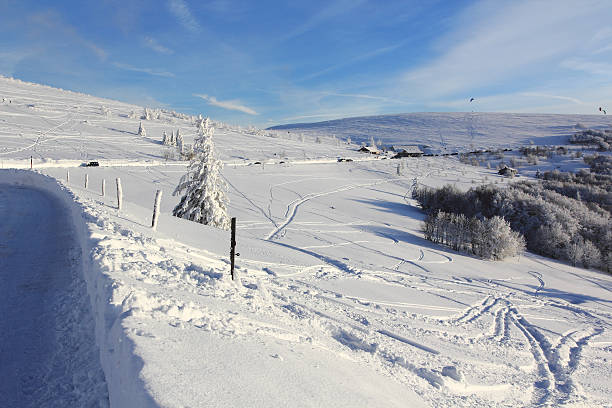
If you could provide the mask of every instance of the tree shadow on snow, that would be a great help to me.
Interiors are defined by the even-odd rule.
[[[407,204],[404,202],[389,201],[377,199],[353,199],[353,201],[368,205],[381,211],[398,215],[407,216],[414,219],[418,220],[422,220],[425,218],[425,214],[418,208]]]

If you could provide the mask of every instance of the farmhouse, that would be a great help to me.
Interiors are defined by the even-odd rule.
[[[380,154],[380,150],[377,147],[373,146],[364,146],[357,150],[361,152],[368,153],[378,155]]]
[[[518,170],[507,166],[503,166],[498,172],[498,174],[504,176],[509,177],[513,177],[517,175],[518,171]]]
[[[421,157],[424,152],[416,145],[407,145],[403,146],[394,146],[395,153],[397,154],[391,158],[397,159],[395,158],[410,157]]]

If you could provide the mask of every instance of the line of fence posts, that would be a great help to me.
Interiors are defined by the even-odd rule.
[[[231,217],[231,230],[230,251],[231,277],[233,281],[235,277],[234,269],[235,271],[235,257],[241,255],[235,251],[236,245],[236,217]],[[163,193],[161,189],[156,191],[153,212],[151,228],[156,231],[159,217],[161,199]],[[120,178],[116,178],[117,205],[117,209],[121,211],[123,199],[123,192]],[[105,197],[105,179],[103,179],[101,186],[101,195]],[[66,181],[70,182],[70,174],[68,169],[66,172]],[[88,188],[88,174],[85,174],[85,188]]]

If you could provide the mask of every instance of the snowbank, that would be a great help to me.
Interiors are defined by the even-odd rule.
[[[19,170],[0,170],[0,183],[26,186],[48,192],[61,200],[70,211],[78,240],[81,244],[83,264],[83,275],[85,279],[95,321],[96,341],[100,351],[100,358],[108,386],[111,405],[119,407],[138,407],[157,406],[149,395],[139,375],[143,365],[142,361],[135,355],[133,343],[126,334],[120,322],[130,313],[112,301],[117,284],[105,271],[99,259],[92,257],[98,241],[92,233],[90,225],[97,222],[85,204],[79,201],[71,191],[54,179],[36,172]]]

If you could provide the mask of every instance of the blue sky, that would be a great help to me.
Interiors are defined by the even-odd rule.
[[[486,1],[336,0],[316,1],[178,0],[148,1],[142,0],[54,1],[4,0],[0,5],[0,74],[30,81],[153,107],[164,107],[188,113],[200,113],[231,123],[265,127],[282,123],[319,121],[348,116],[425,111],[490,111],[568,113],[597,113],[597,107],[604,106],[612,111],[612,4],[609,0],[553,1]]]

